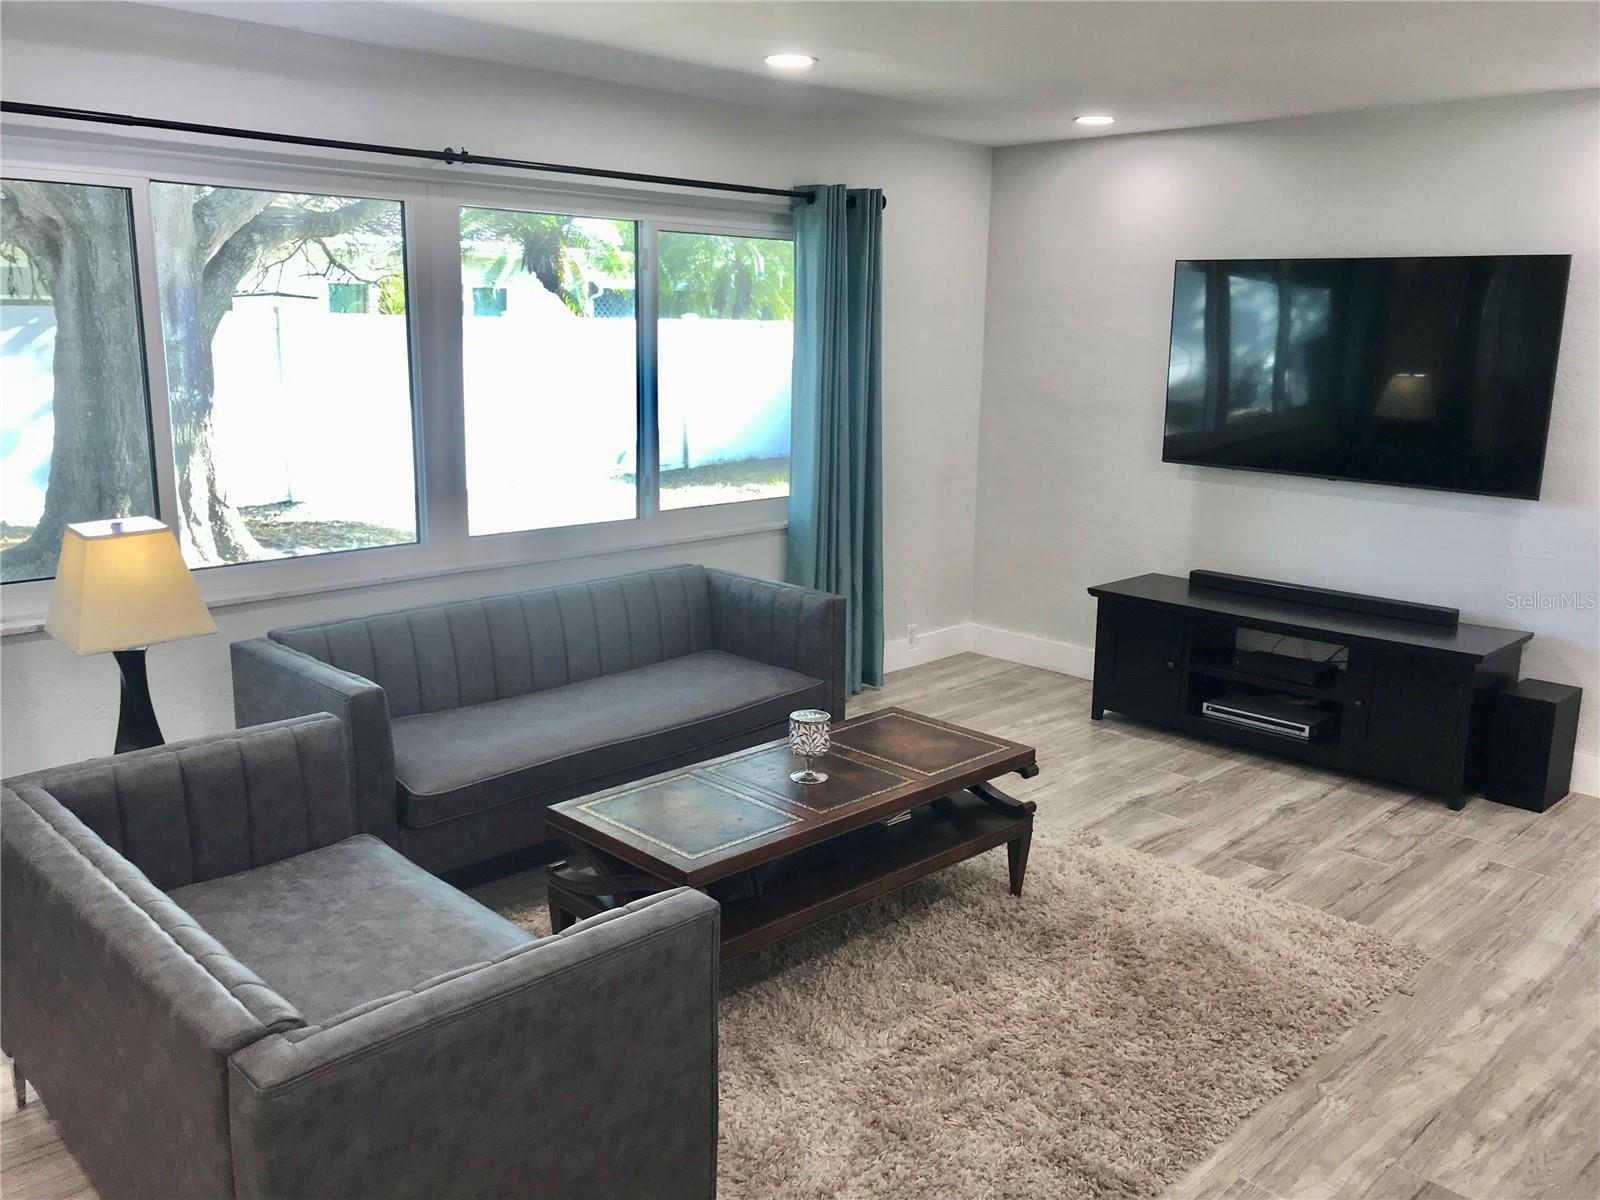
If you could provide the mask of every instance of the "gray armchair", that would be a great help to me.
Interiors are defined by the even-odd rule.
[[[718,905],[697,891],[666,892],[538,940],[356,829],[341,723],[324,714],[15,778],[0,791],[0,1043],[33,1085],[91,1180],[106,1197],[655,1197],[715,1194]]]
[[[602,580],[278,630],[232,647],[235,716],[241,726],[326,710],[340,717],[349,728],[360,825],[429,869],[441,873],[543,842],[545,813],[552,803],[783,736],[789,711],[814,706],[844,717],[845,600],[839,596],[697,566],[675,566]]]

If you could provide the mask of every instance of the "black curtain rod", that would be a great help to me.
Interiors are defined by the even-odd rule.
[[[546,173],[602,178],[686,188],[816,201],[814,192],[558,164],[474,154],[448,147],[442,151],[278,133],[197,123],[175,121],[90,110],[0,100],[0,113],[43,117],[91,123],[125,126],[411,158],[453,164],[483,165]]]

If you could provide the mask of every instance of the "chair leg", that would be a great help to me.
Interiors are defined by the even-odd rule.
[[[26,1107],[28,1101],[26,1078],[18,1062],[13,1058],[11,1065],[13,1096],[16,1109],[20,1110]]]

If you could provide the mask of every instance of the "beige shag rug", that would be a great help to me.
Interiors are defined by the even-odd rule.
[[[725,967],[721,1033],[720,1195],[728,1200],[962,1197],[1148,1197],[1183,1174],[1420,966],[1424,956],[1369,929],[1081,835],[1035,834],[1024,898],[1008,896],[1004,853],[990,853]],[[514,918],[543,933],[543,913],[531,905],[501,906]]]

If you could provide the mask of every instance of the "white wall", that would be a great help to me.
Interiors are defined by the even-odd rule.
[[[636,90],[544,73],[358,44],[156,9],[80,4],[7,4],[0,62],[5,98],[404,145],[467,146],[476,152],[789,187],[817,181],[884,187],[889,200],[884,229],[884,304],[886,621],[891,632],[915,621],[928,628],[965,622],[970,615],[990,157],[986,149]],[[231,726],[225,642],[283,624],[689,559],[770,575],[782,572],[781,535],[764,534],[731,541],[230,610],[220,614],[221,637],[151,650],[152,685],[169,738]],[[115,719],[115,672],[109,657],[78,662],[60,645],[33,635],[0,646],[0,769],[12,773],[108,750]]]
[[[1597,442],[1600,432],[1600,364],[1597,360],[1597,215],[1600,211],[1600,107],[1593,92],[1433,106],[1006,149],[995,153],[978,518],[975,622],[1064,644],[1057,656],[1069,662],[1093,642],[1094,610],[1086,586],[1146,572],[1182,573],[1202,567],[1459,606],[1466,620],[1533,630],[1523,674],[1582,684],[1586,692],[1580,750],[1595,754],[1600,642],[1594,608],[1508,608],[1507,593],[1592,593],[1600,589]],[[1570,251],[1574,259],[1542,499],[1538,503],[1165,465],[1160,460],[1173,261],[1182,258],[1403,255]]]

